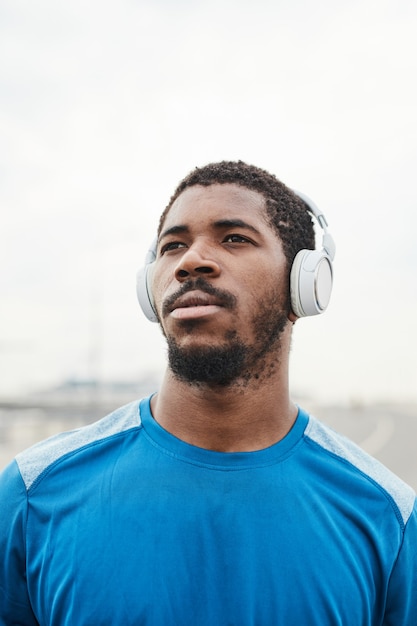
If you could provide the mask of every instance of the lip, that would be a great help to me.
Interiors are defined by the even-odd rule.
[[[216,313],[223,308],[218,298],[202,291],[196,290],[185,293],[179,297],[170,308],[170,316],[176,319],[195,319],[215,314]]]

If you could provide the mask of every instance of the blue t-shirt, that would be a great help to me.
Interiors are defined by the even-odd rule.
[[[289,434],[274,446],[256,452],[222,453],[191,446],[168,433],[153,420],[148,399],[125,406],[97,423],[49,439],[18,455],[0,476],[0,624],[64,626],[138,625],[159,626],[417,626],[417,512],[413,490],[353,444],[301,410]]]

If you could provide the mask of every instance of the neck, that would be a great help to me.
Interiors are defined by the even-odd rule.
[[[167,370],[159,392],[152,398],[151,407],[154,418],[163,428],[183,441],[202,448],[225,452],[253,451],[265,448],[277,442],[287,434],[296,419],[297,409],[290,399],[288,385],[288,362],[282,363],[271,376],[261,380],[257,379],[241,384],[237,381],[225,387],[217,385],[191,384],[177,379],[170,369]]]

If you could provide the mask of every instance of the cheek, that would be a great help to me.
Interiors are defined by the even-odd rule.
[[[166,281],[163,276],[161,272],[160,268],[154,267],[151,276],[150,285],[154,304],[158,311],[158,314],[160,311],[161,304],[166,288]]]
[[[248,285],[247,296],[248,307],[250,310],[246,312],[252,319],[256,316],[266,314],[271,307],[278,312],[287,310],[290,299],[289,288],[287,277],[284,272],[278,271],[276,274],[259,272],[258,280],[254,285],[251,281],[251,286]]]
[[[154,307],[157,313],[162,329],[165,334],[164,323],[162,312],[163,304],[169,296],[171,296],[178,290],[179,286],[172,278],[172,272],[165,271],[164,268],[158,267],[160,268],[154,268],[152,275],[151,288]]]

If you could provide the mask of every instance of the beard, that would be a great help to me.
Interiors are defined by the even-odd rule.
[[[247,361],[247,348],[242,342],[235,338],[221,346],[212,346],[192,348],[180,348],[174,338],[168,338],[168,361],[170,369],[177,378],[184,382],[198,384],[204,383],[210,385],[226,386],[240,377]]]
[[[271,376],[280,360],[280,337],[288,322],[288,315],[290,304],[288,300],[284,309],[278,308],[282,294],[273,293],[260,305],[252,317],[251,323],[254,330],[254,339],[251,345],[245,343],[240,339],[236,330],[228,332],[225,336],[223,344],[217,346],[193,347],[184,348],[179,346],[174,337],[166,336],[168,347],[168,360],[169,366],[175,377],[184,382],[198,386],[204,385],[224,387],[234,385],[245,386],[254,379],[260,382]],[[188,322],[190,332],[198,332],[193,321]]]

